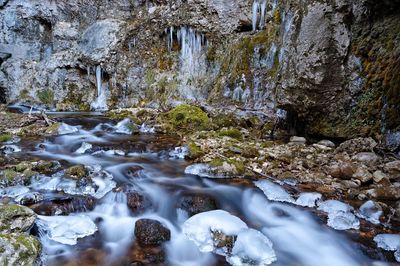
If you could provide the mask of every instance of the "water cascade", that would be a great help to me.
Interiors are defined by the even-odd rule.
[[[266,21],[265,22],[265,17],[267,9],[267,0],[255,0],[253,1],[252,10],[252,27],[253,31],[256,31],[257,29],[257,21],[259,25],[258,26],[259,29],[263,29]]]

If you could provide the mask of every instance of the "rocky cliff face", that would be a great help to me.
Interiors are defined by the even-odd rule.
[[[272,120],[276,116],[288,116],[296,130],[311,134],[332,137],[347,137],[359,135],[372,135],[379,138],[382,133],[396,134],[400,124],[400,83],[398,74],[400,69],[400,1],[312,0],[303,1],[281,0],[203,0],[147,1],[141,0],[101,1],[88,0],[61,1],[11,0],[0,2],[1,29],[0,44],[1,66],[0,79],[1,101],[13,102],[20,101],[40,103],[61,110],[97,108],[101,109],[132,106],[148,106],[158,108],[167,108],[182,102],[193,102],[216,107],[237,108],[260,111]]]

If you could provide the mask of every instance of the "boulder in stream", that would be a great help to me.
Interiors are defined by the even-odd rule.
[[[148,219],[139,219],[135,224],[135,234],[137,241],[140,246],[155,246],[160,245],[165,242],[170,240],[171,236],[171,233],[169,229],[165,227],[162,223],[156,220]]]

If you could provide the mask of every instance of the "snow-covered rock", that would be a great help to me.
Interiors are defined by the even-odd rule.
[[[188,148],[184,146],[180,147],[177,147],[173,150],[169,152],[169,156],[172,158],[180,159],[184,159],[187,155],[188,157],[189,152]]]
[[[88,150],[92,148],[92,144],[85,142],[83,142],[80,148],[79,148],[74,152],[78,154],[83,154]]]
[[[186,173],[184,174],[196,175],[202,177],[210,177],[212,176],[210,172],[212,170],[210,166],[206,164],[194,164],[187,167],[186,168],[184,172]]]

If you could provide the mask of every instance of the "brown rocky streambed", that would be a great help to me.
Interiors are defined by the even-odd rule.
[[[217,116],[204,115],[202,111],[191,109],[190,113],[174,110],[166,115],[155,114],[147,111],[108,114],[118,120],[97,116],[76,116],[50,117],[50,126],[39,115],[36,119],[23,114],[13,114],[3,111],[1,119],[2,136],[0,169],[0,243],[1,263],[7,265],[148,265],[283,265],[369,265],[394,264],[399,257],[399,237],[400,163],[394,155],[383,153],[373,139],[353,139],[337,145],[327,140],[308,144],[304,138],[296,137],[287,142],[269,140],[263,137],[265,128],[238,122],[218,121]]]

